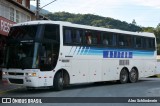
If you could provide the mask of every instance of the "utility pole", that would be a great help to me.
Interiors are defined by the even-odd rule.
[[[40,0],[35,1],[37,2],[36,11],[36,20],[39,20],[39,10],[40,4]]]
[[[37,4],[36,9],[36,20],[37,20],[41,19],[39,18],[40,10],[45,7],[58,0],[54,0],[40,8],[40,0],[36,0]]]

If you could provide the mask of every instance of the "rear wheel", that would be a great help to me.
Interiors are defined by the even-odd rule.
[[[120,73],[120,83],[123,84],[128,82],[128,75],[129,77],[127,69],[123,68]]]
[[[134,83],[138,81],[138,71],[134,68],[132,68],[129,74],[129,82]]]
[[[53,85],[55,90],[59,91],[63,90],[64,84],[64,80],[62,72],[58,72],[55,76]]]

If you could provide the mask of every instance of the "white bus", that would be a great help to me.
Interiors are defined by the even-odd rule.
[[[103,28],[83,25],[80,25],[67,22],[53,21],[32,21],[30,22],[20,23],[13,26],[10,31],[6,47],[6,54],[4,63],[3,74],[3,81],[7,81],[8,83],[26,86],[28,88],[35,87],[44,87],[49,86],[53,87],[57,90],[62,90],[66,86],[70,84],[80,83],[97,82],[116,80],[118,80],[122,83],[133,82],[131,83],[137,82],[139,78],[144,77],[155,75],[156,67],[156,58],[157,54],[156,49],[156,40],[154,34],[150,33],[134,32],[125,31],[114,29]]]

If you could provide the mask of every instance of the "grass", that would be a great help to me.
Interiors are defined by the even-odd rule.
[[[155,75],[159,78],[160,78],[160,74]]]

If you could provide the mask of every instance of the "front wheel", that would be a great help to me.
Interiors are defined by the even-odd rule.
[[[64,85],[64,81],[63,74],[60,72],[58,72],[55,76],[53,85],[55,90],[59,91],[63,90]]]
[[[125,68],[121,70],[120,75],[120,83],[123,84],[128,82],[128,73],[127,68],[126,70]]]
[[[129,74],[129,82],[134,83],[138,81],[138,73],[136,69],[132,68],[130,73]]]

